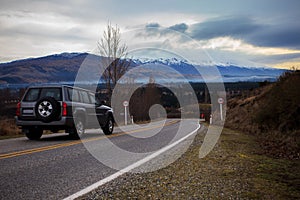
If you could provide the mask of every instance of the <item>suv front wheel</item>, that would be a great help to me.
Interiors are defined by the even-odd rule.
[[[114,122],[112,118],[113,117],[108,117],[108,119],[106,124],[103,128],[102,126],[102,129],[105,135],[109,135],[112,134],[114,127]]]

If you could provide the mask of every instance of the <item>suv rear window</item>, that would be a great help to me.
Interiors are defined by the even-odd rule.
[[[42,98],[47,96],[48,97],[52,97],[56,100],[58,101],[62,101],[62,95],[61,88],[33,88],[29,89],[24,98],[24,101],[36,101]]]

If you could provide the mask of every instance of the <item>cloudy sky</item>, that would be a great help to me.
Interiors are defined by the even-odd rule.
[[[214,60],[221,62],[254,63],[253,65],[261,65],[275,67],[289,67],[293,66],[300,67],[300,0],[187,0],[183,1],[167,0],[153,0],[149,1],[133,0],[95,0],[91,1],[81,0],[67,0],[63,1],[55,0],[46,1],[40,0],[6,0],[0,0],[1,4],[0,11],[0,63],[22,58],[35,57],[64,52],[93,52],[100,37],[108,21],[119,26],[124,36],[134,33],[135,43],[146,40],[154,36],[159,37],[162,43],[168,41],[172,43],[170,48],[174,48],[176,42],[180,42],[180,48],[183,46],[191,51],[195,49],[202,49],[209,53]]]

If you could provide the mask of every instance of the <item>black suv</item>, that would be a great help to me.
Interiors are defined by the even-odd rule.
[[[17,104],[16,120],[16,124],[22,128],[22,132],[31,140],[38,140],[42,135],[44,130],[51,130],[53,133],[63,129],[73,137],[78,138],[84,133],[86,128],[96,128],[100,125],[105,135],[112,134],[114,126],[113,112],[111,108],[101,103],[93,92],[80,88],[63,85],[61,86],[43,86],[29,87],[26,91],[21,101]]]

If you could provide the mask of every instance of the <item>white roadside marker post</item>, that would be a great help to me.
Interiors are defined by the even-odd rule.
[[[220,106],[220,118],[222,122],[223,120],[223,107],[224,99],[220,97],[219,99],[218,97],[218,102]]]
[[[127,108],[129,104],[128,101],[124,101],[123,103],[124,109],[124,116],[125,120],[124,118],[125,124],[126,126],[127,124]]]

